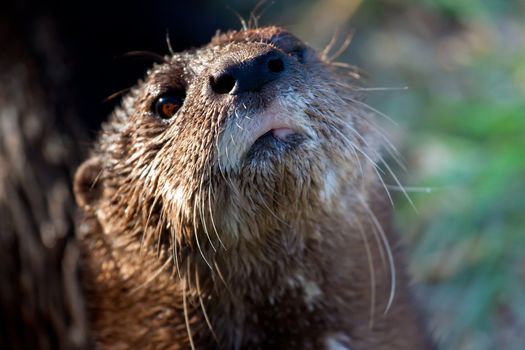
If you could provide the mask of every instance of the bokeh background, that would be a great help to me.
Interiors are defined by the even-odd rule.
[[[8,48],[20,45],[40,81],[48,98],[57,106],[51,126],[58,129],[72,117],[87,131],[79,142],[85,149],[118,100],[105,101],[106,97],[135,83],[152,63],[148,60],[125,57],[126,52],[138,50],[167,54],[166,32],[174,49],[180,50],[205,44],[215,31],[240,28],[239,16],[248,20],[256,7],[260,25],[275,24],[284,26],[316,48],[323,49],[337,32],[337,45],[342,45],[347,34],[353,34],[352,44],[337,60],[358,66],[367,100],[402,156],[402,166],[394,159],[388,159],[414,203],[414,208],[396,186],[394,178],[387,179],[396,198],[397,226],[406,246],[410,271],[414,277],[418,298],[429,316],[431,328],[442,349],[474,350],[495,349],[525,349],[525,162],[525,2],[521,0],[338,0],[268,1],[257,6],[258,1],[235,0],[178,2],[173,0],[68,2],[53,0],[45,2],[21,0],[8,4],[0,15],[0,44]]]

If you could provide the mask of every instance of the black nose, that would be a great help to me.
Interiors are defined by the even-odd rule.
[[[275,49],[265,53],[245,61],[229,65],[222,69],[216,74],[210,75],[210,84],[213,91],[218,94],[230,94],[234,95],[249,91],[258,91],[266,84],[282,76],[286,70],[286,56]]]

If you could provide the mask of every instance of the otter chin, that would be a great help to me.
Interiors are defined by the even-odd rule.
[[[80,223],[84,281],[92,338],[100,349],[431,349],[423,323],[412,300],[399,246],[390,226],[390,201],[377,169],[382,139],[373,117],[352,88],[353,82],[320,54],[279,26],[220,33],[203,47],[167,56],[164,61],[154,65],[104,124],[89,158],[78,168],[73,185],[82,214]]]

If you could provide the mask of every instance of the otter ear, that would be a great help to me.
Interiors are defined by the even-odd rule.
[[[102,171],[102,163],[99,157],[92,157],[83,163],[77,170],[74,177],[74,191],[77,203],[81,208],[87,209],[94,204],[100,197],[102,193],[101,184],[97,181]]]

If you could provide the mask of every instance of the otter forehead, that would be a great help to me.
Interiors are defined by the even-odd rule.
[[[197,49],[193,49],[174,54],[169,63],[184,66],[185,72],[188,78],[200,74],[204,68],[215,62],[219,61],[226,55],[237,56],[238,60],[257,54],[258,48],[270,46],[287,53],[302,54],[301,51],[308,47],[306,44],[283,28],[273,26],[263,28],[243,30],[241,31],[229,31],[224,33],[220,33],[213,37],[209,44],[203,46]]]
[[[269,27],[239,31],[230,31],[216,36],[210,41],[209,47],[220,46],[231,43],[248,42],[257,42],[275,45],[280,47],[283,51],[291,51],[299,48],[304,47],[304,43],[300,40],[284,29],[276,26],[271,26]]]

